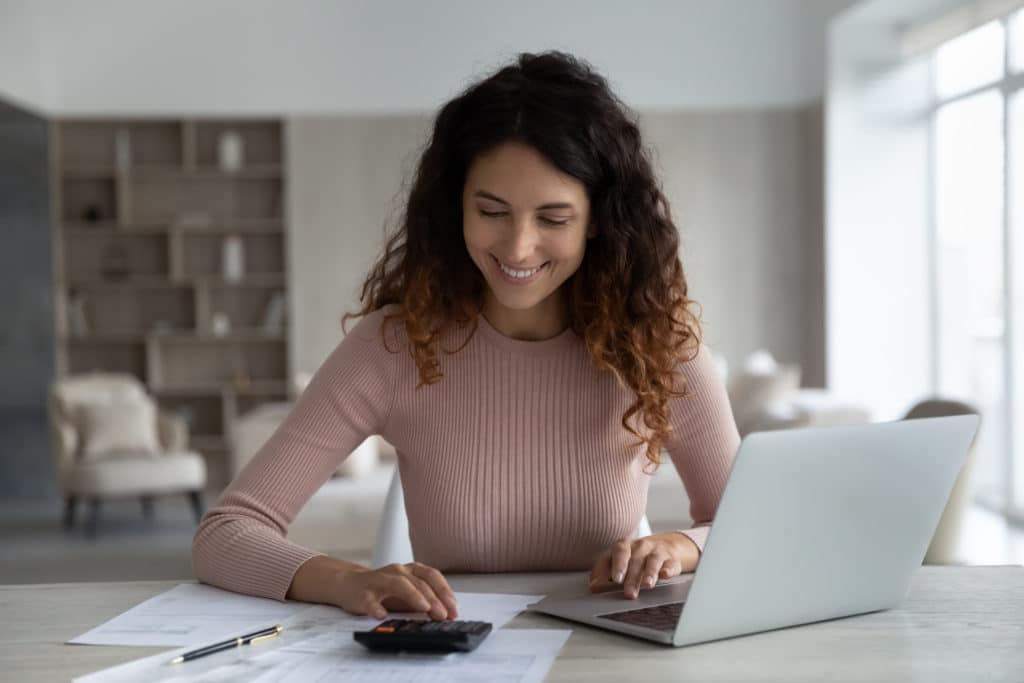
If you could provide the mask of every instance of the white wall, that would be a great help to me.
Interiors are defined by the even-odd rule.
[[[949,0],[875,0],[840,16],[833,24],[830,39],[831,60],[826,105],[826,165],[827,383],[833,390],[870,406],[877,420],[895,419],[933,390],[930,283],[928,122],[924,111],[928,97],[928,72],[924,61],[901,62],[896,28],[928,15]]]
[[[831,13],[851,0],[636,0],[632,2],[520,0],[514,4],[473,0],[440,0],[436,2],[329,0],[147,0],[36,0],[15,0],[2,8],[2,24],[15,41],[2,48],[16,65],[39,44],[46,44],[45,92],[39,91],[37,69],[15,74],[16,66],[0,72],[0,90],[14,90],[57,114],[114,113],[237,113],[412,112],[432,110],[472,78],[520,51],[559,48],[579,54],[603,71],[626,101],[640,109],[781,107],[803,104],[821,97],[824,23]]]
[[[3,0],[0,10],[0,97],[22,107],[37,111],[46,111],[52,104],[52,70],[48,68],[48,55],[42,38],[50,30],[44,24],[43,4],[35,0]]]
[[[359,288],[383,245],[384,226],[400,220],[406,189],[403,184],[411,178],[421,145],[425,142],[432,121],[426,116],[409,115],[382,117],[297,117],[288,120],[286,128],[288,187],[290,334],[291,369],[301,372],[314,372],[342,338],[340,316],[357,308]]]

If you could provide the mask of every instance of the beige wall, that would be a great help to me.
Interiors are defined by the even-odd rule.
[[[824,376],[823,349],[821,175],[821,113],[817,108],[708,112],[647,113],[640,118],[646,142],[652,148],[682,237],[682,260],[689,274],[692,296],[703,304],[707,343],[724,353],[734,368],[752,349],[768,348],[781,360],[803,363],[806,385],[820,385]],[[290,227],[290,271],[293,308],[293,367],[300,371],[314,371],[341,337],[339,316],[356,304],[362,278],[381,246],[384,223],[398,220],[407,183],[432,121],[425,116],[295,118],[287,125]]]

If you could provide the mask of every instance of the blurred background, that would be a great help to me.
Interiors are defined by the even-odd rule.
[[[338,320],[357,305],[358,287],[403,208],[404,193],[439,106],[522,51],[565,50],[592,63],[637,115],[681,232],[681,257],[742,433],[978,411],[983,423],[929,550],[929,563],[1024,563],[1024,277],[1024,170],[1024,15],[1021,0],[688,0],[468,2],[197,0],[0,0],[0,280],[6,293],[0,333],[0,583],[190,577],[189,547],[197,518],[273,431],[318,366],[343,336]],[[396,456],[386,441],[371,437],[354,453],[302,511],[288,535],[305,545],[356,561],[368,561]],[[648,514],[656,531],[688,524],[686,494],[668,462],[652,480]]]

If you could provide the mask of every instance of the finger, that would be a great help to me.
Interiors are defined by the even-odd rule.
[[[429,601],[431,605],[428,611],[430,618],[436,620],[442,620],[447,618],[447,609],[430,585],[422,579],[416,576],[410,576],[409,579],[424,597]]]
[[[668,555],[662,551],[656,550],[648,555],[642,569],[641,588],[653,588],[661,572],[663,566],[668,559]]]
[[[447,609],[447,618],[454,619],[458,617],[457,600],[454,592],[441,572],[433,567],[419,563],[413,563],[409,567],[415,576],[427,582]]]
[[[589,581],[590,590],[593,592],[598,592],[605,589],[612,584],[611,577],[611,555],[610,551],[604,551],[597,558],[590,574]]]
[[[636,542],[631,554],[623,584],[623,589],[626,597],[632,599],[637,597],[639,590],[640,583],[642,578],[641,573],[649,551],[648,544],[641,542]]]
[[[611,554],[611,579],[616,583],[622,583],[626,575],[632,551],[632,544],[628,539],[622,539],[613,546]]]
[[[413,583],[407,576],[385,576],[382,588],[378,593],[386,597],[382,602],[386,607],[406,611],[428,612],[431,608],[430,602]]]
[[[350,609],[345,608],[352,613],[359,615],[364,614],[379,619],[384,619],[387,615],[387,610],[383,605],[380,598],[375,592],[370,589],[365,589],[356,596],[355,600]]]
[[[660,578],[665,579],[676,576],[681,573],[682,569],[681,564],[677,561],[670,558],[664,562],[660,570],[659,575]]]

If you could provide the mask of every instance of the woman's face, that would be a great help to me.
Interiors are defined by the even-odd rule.
[[[550,327],[554,317],[563,316],[560,300],[552,295],[579,268],[584,255],[589,223],[589,201],[582,183],[551,165],[534,149],[521,143],[505,142],[477,158],[469,168],[462,196],[464,239],[470,256],[485,278],[488,286],[486,310],[522,327],[532,325]]]

